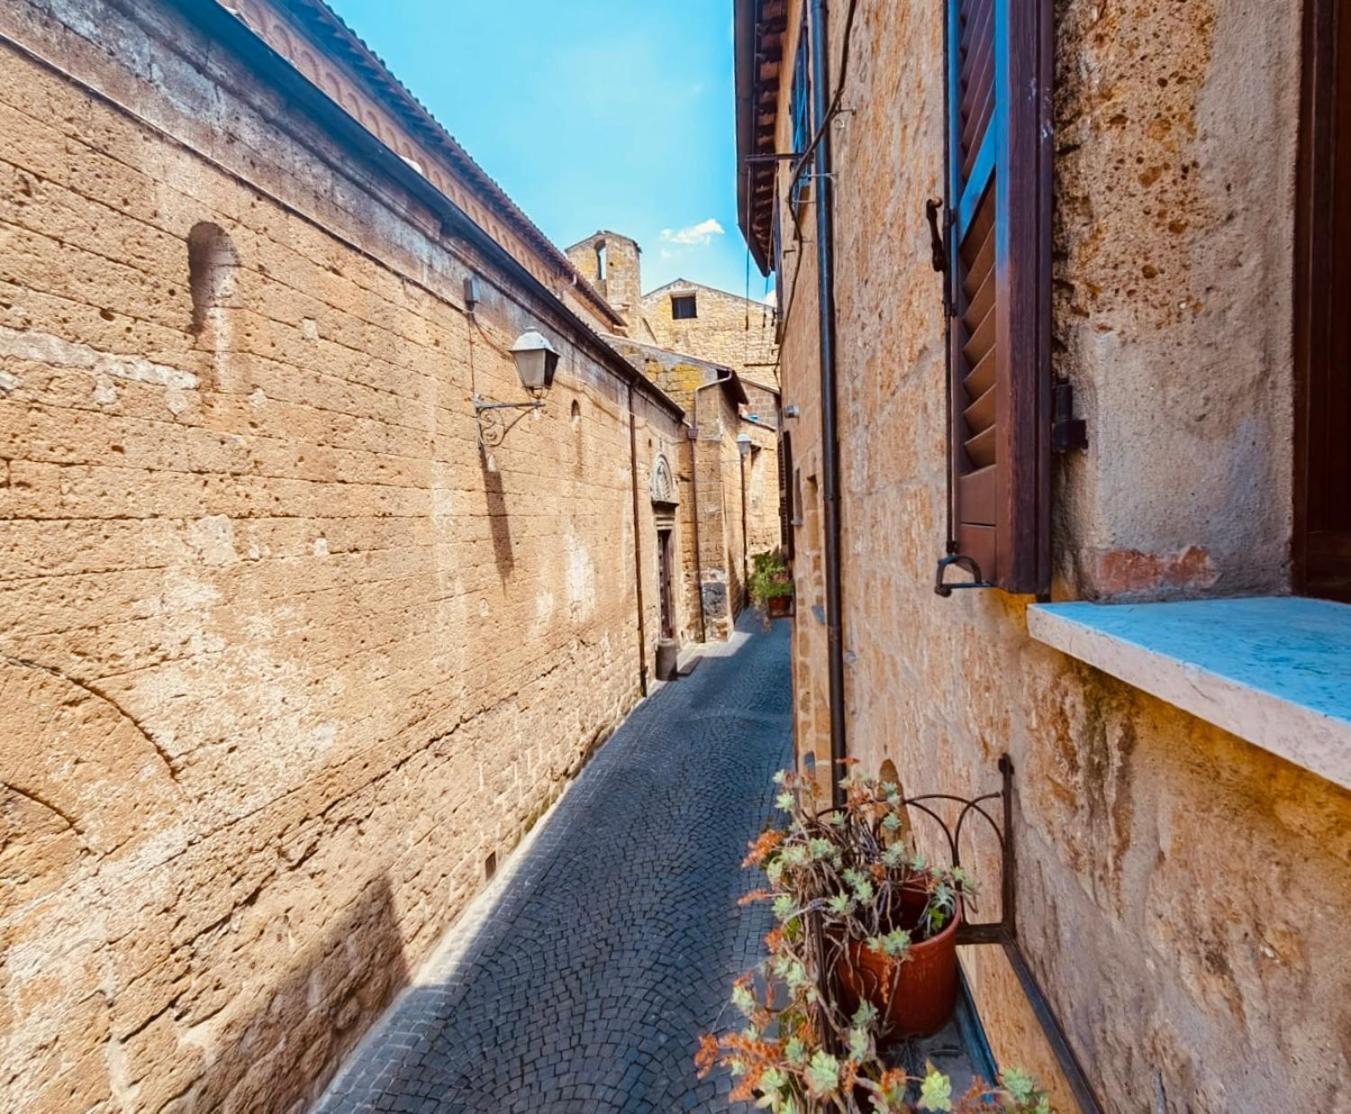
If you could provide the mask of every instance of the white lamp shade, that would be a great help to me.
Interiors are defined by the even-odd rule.
[[[522,385],[531,395],[538,395],[548,391],[552,384],[559,359],[559,355],[544,335],[533,329],[525,332],[517,340],[511,350]]]

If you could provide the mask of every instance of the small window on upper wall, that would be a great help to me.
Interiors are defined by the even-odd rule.
[[[689,295],[678,295],[672,296],[672,315],[675,320],[697,319],[697,304],[695,295]]]

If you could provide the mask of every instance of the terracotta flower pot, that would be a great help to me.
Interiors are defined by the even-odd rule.
[[[958,983],[957,975],[956,936],[961,917],[960,906],[952,921],[935,937],[912,945],[905,957],[896,959],[874,951],[861,942],[851,942],[838,970],[845,1008],[852,1014],[861,999],[870,1002],[884,1018],[890,1036],[896,1038],[931,1035],[944,1027],[954,1012]]]
[[[767,598],[765,610],[767,618],[771,619],[791,616],[792,612],[793,596],[773,596]]]

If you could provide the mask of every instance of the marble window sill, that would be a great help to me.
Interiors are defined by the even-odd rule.
[[[1052,603],[1031,606],[1028,619],[1030,636],[1340,785],[1351,789],[1351,605],[1296,597],[1261,597],[1143,604]]]

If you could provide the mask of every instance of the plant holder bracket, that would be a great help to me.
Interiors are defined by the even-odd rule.
[[[1016,906],[1016,852],[1013,823],[1013,762],[1006,753],[998,761],[1002,782],[1000,790],[972,798],[936,793],[906,798],[902,803],[936,822],[943,833],[954,868],[961,866],[962,838],[970,817],[981,816],[993,831],[999,845],[1001,865],[1001,915],[999,921],[966,923],[958,926],[957,945],[996,945],[1001,946],[1060,1066],[1069,1087],[1083,1114],[1102,1114],[1103,1110],[1052,1006],[1045,995],[1020,946],[1017,931]],[[938,801],[960,806],[955,823],[950,826],[937,809]],[[997,820],[991,814],[997,801],[1003,815]]]

